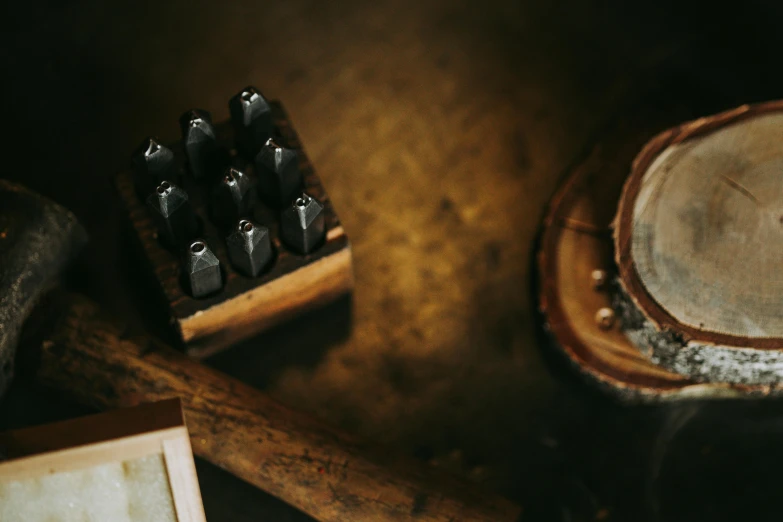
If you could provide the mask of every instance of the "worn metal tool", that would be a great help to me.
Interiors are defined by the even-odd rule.
[[[243,172],[235,168],[229,168],[225,172],[216,189],[213,198],[212,214],[215,221],[224,226],[228,226],[236,222],[239,218],[248,216],[255,203],[255,193],[251,179]]]
[[[299,167],[299,156],[295,150],[282,147],[270,138],[262,147],[255,159],[255,166],[259,181],[259,191],[264,199],[271,205],[277,208],[283,207],[293,200],[303,183],[301,171]]]
[[[96,304],[70,294],[53,294],[29,319],[21,373],[35,377],[39,382],[66,392],[85,403],[102,408],[127,406],[165,398],[181,396],[194,453],[322,521],[487,521],[511,521],[517,519],[519,508],[505,499],[487,494],[421,464],[372,451],[367,446],[300,413],[289,410],[257,390],[193,360],[150,337],[128,339],[125,328],[104,317]],[[2,252],[0,270],[4,300],[0,304],[2,351],[7,362],[16,350],[19,327],[64,264],[84,242],[84,233],[68,211],[15,185],[3,182],[0,186]]]
[[[16,184],[0,179],[0,396],[4,393],[13,375],[15,350],[23,322],[44,292],[55,282],[57,275],[78,252],[86,242],[88,236],[73,214],[62,207]]]
[[[273,128],[272,110],[270,104],[263,96],[258,89],[249,85],[229,100],[230,115],[237,137],[237,145],[241,153],[250,158],[254,158],[263,144],[272,136]]]
[[[286,209],[281,214],[281,236],[285,244],[301,254],[308,254],[323,242],[325,235],[325,223],[323,207],[316,199],[306,194],[302,194]]]
[[[166,246],[176,249],[195,236],[198,230],[198,221],[190,203],[188,194],[182,189],[169,181],[162,181],[147,198],[146,202],[153,220],[156,224],[159,237]]]
[[[227,249],[231,261],[238,271],[249,277],[256,277],[273,259],[274,255],[268,228],[256,224],[249,220],[240,220],[233,231],[226,239]]]
[[[134,177],[136,189],[140,197],[145,197],[157,186],[164,181],[175,181],[177,169],[173,151],[160,143],[156,137],[148,137],[136,148],[131,157],[131,167]]]
[[[180,124],[182,133],[183,147],[187,160],[189,171],[194,178],[203,179],[215,175],[219,165],[219,150],[216,137],[216,132],[213,125],[211,115],[205,110],[193,109],[181,115]]]
[[[184,274],[186,278],[186,285],[191,295],[195,297],[203,297],[211,294],[219,290],[223,284],[223,278],[220,263],[218,259],[203,239],[197,239],[185,250],[184,259]]]

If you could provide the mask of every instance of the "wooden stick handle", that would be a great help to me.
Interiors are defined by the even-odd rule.
[[[512,521],[517,519],[520,509],[508,500],[478,492],[475,488],[413,461],[403,462],[398,458],[385,465],[377,457],[371,457],[365,445],[306,416],[288,409],[252,387],[192,360],[159,342],[148,338],[134,340],[123,338],[122,329],[102,317],[97,305],[82,298],[69,296],[65,314],[41,344],[36,375],[41,382],[68,392],[81,401],[102,408],[116,408],[178,396],[182,399],[194,453],[296,507],[319,520],[337,522],[372,521]]]

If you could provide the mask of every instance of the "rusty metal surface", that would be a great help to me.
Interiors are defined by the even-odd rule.
[[[612,113],[659,78],[680,70],[701,79],[713,109],[767,96],[783,85],[775,62],[766,67],[744,57],[780,43],[771,21],[780,16],[779,8],[758,2],[741,14],[706,3],[661,2],[643,7],[581,0],[454,2],[443,0],[393,1],[177,2],[40,2],[2,7],[7,113],[18,133],[5,147],[14,151],[3,175],[24,181],[75,210],[95,239],[73,284],[140,328],[151,326],[119,233],[114,199],[101,197],[135,145],[148,133],[175,140],[178,115],[194,106],[209,110],[218,121],[228,117],[227,98],[249,82],[283,101],[353,240],[357,285],[352,306],[337,306],[280,328],[210,362],[270,392],[277,398],[393,449],[428,459],[522,502],[530,520],[660,519],[729,497],[661,493],[667,449],[686,422],[712,412],[711,407],[625,409],[593,393],[547,362],[538,337],[530,290],[530,257],[541,214],[563,171]],[[198,466],[209,520],[256,520],[261,512],[276,520],[301,520],[295,512],[202,462]],[[21,424],[68,414],[68,407],[22,383],[2,408],[2,425]],[[693,430],[692,448],[703,448],[704,430]],[[31,165],[47,172],[35,180],[26,176]],[[31,410],[33,401],[50,407]]]

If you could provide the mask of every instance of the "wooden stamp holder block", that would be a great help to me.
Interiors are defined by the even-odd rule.
[[[171,147],[181,167],[178,182],[187,192],[192,206],[200,220],[201,236],[220,260],[225,284],[221,291],[205,298],[195,299],[188,294],[182,282],[180,256],[162,245],[157,236],[157,230],[145,203],[137,194],[131,171],[124,172],[117,177],[116,184],[137,243],[148,268],[154,275],[170,315],[170,320],[183,344],[186,354],[197,357],[206,357],[304,311],[323,305],[350,291],[353,285],[352,266],[350,245],[327,193],[309,161],[283,108],[278,102],[271,102],[276,138],[282,146],[299,150],[300,168],[303,175],[303,191],[320,201],[325,208],[326,238],[324,244],[308,255],[300,255],[288,249],[280,240],[278,228],[278,211],[266,206],[260,198],[254,208],[252,218],[258,223],[269,228],[271,240],[276,253],[271,267],[256,278],[245,277],[234,269],[227,255],[224,233],[210,219],[209,206],[213,185],[195,180],[186,171],[181,141]],[[232,126],[227,122],[215,125],[219,145],[230,157],[231,165],[254,177],[253,162],[239,156],[234,149]]]

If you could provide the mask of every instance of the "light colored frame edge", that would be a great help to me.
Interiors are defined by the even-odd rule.
[[[38,476],[82,469],[120,460],[131,460],[155,454],[162,454],[167,473],[171,493],[178,522],[206,522],[188,431],[185,426],[180,426],[92,444],[24,457],[0,463],[0,482],[29,479]]]

